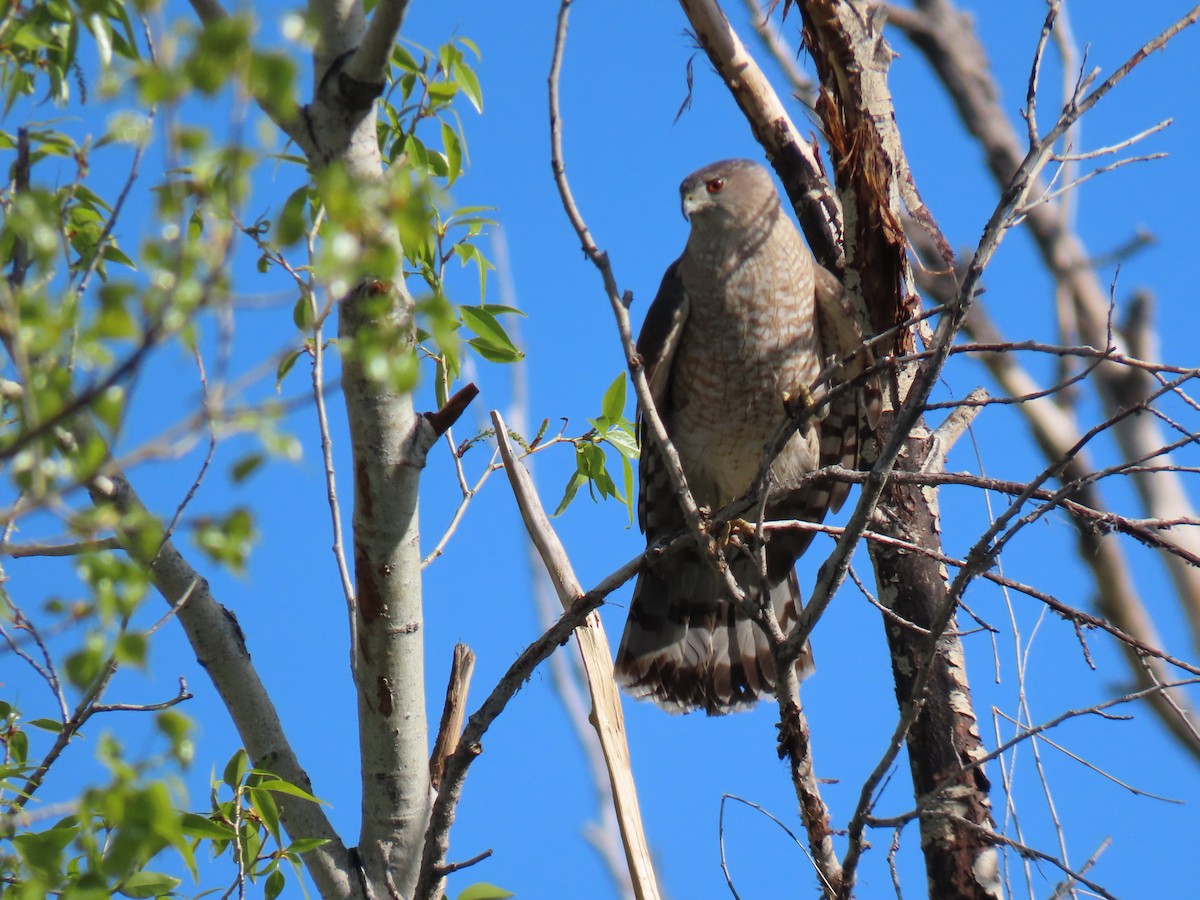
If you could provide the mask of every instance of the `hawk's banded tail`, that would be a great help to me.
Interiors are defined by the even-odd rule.
[[[639,576],[615,664],[616,680],[636,699],[650,699],[667,711],[680,713],[702,708],[708,715],[718,715],[752,707],[761,696],[774,691],[776,670],[764,631],[727,598],[724,583],[693,547],[683,547],[658,561]],[[801,606],[796,575],[790,568],[782,579],[769,587],[770,602],[785,635],[796,625]],[[749,587],[760,582],[754,558],[744,553],[726,553],[736,579],[753,602],[759,591]],[[814,669],[808,646],[795,665],[801,679]]]

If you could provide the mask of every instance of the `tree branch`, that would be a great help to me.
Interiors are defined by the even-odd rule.
[[[90,489],[96,504],[111,503],[122,515],[122,520],[143,523],[135,530],[121,530],[118,535],[128,554],[148,568],[155,587],[176,612],[200,664],[208,674],[230,714],[254,766],[268,771],[312,794],[312,784],[289,743],[271,698],[251,663],[243,635],[234,615],[213,598],[207,581],[190,566],[171,541],[159,542],[156,522],[125,479],[117,472],[97,480]],[[319,804],[281,794],[277,798],[281,821],[292,838],[323,838],[327,843],[303,854],[304,862],[323,896],[361,897],[357,884],[351,876],[350,856]]]
[[[638,900],[654,900],[659,894],[640,813],[618,691],[612,675],[612,658],[599,615],[591,615],[576,633],[592,704],[591,720],[599,738],[607,769],[634,893]],[[564,608],[573,608],[583,593],[565,551],[546,517],[527,471],[516,459],[508,439],[505,423],[498,412],[492,411],[492,417],[502,458],[527,529],[539,553]]]
[[[1006,186],[1022,165],[1023,152],[1020,141],[999,100],[999,93],[969,18],[947,0],[915,0],[915,11],[889,5],[888,16],[922,52],[948,91],[967,130],[983,147],[989,168],[998,184]],[[1053,207],[1039,206],[1029,210],[1025,220],[1046,267],[1072,299],[1077,326],[1084,340],[1096,347],[1108,346],[1116,337],[1119,351],[1126,338],[1113,334],[1109,324],[1110,302],[1079,236],[1068,229]],[[1174,36],[1200,19],[1199,5],[1140,48],[1105,81],[1085,97],[1069,104],[1064,111],[1065,125],[1061,121],[1040,144],[1055,139],[1151,53],[1162,48]],[[1181,481],[1166,468],[1171,461],[1161,460],[1165,470],[1149,472],[1135,481],[1149,516],[1159,518],[1196,515]],[[1200,570],[1168,559],[1166,564],[1192,627],[1193,641],[1200,646]],[[1139,456],[1164,442],[1151,417],[1140,417],[1119,428],[1116,438],[1127,456]],[[1136,395],[1139,383],[1117,368],[1105,367],[1098,372],[1098,390],[1109,414]],[[1178,537],[1193,553],[1200,549],[1200,536],[1184,535]],[[1029,191],[1037,196],[1045,193],[1045,185],[1034,177]]]
[[[382,92],[391,62],[391,56],[408,4],[408,0],[381,0],[376,5],[358,48],[346,64],[342,74],[345,78],[366,86],[377,87],[375,98]]]
[[[343,385],[352,447],[354,475],[354,541],[360,758],[363,788],[360,854],[368,883],[380,886],[392,884],[403,896],[410,896],[418,879],[421,851],[431,809],[424,673],[424,640],[418,512],[419,480],[429,448],[438,440],[432,424],[413,409],[412,395],[370,378],[354,354],[343,355]],[[380,281],[360,283],[342,302],[339,334],[351,346],[361,332],[390,327],[404,341],[412,341],[412,299]],[[402,343],[395,352],[411,352],[411,347]]]
[[[446,760],[441,788],[436,797],[425,838],[420,877],[414,896],[415,900],[432,900],[437,897],[449,843],[449,835],[469,766],[482,751],[482,737],[540,663],[546,659],[578,629],[580,634],[595,634],[590,619],[605,597],[635,575],[642,561],[639,556],[604,579],[585,595],[579,588],[568,562],[565,569],[555,568],[576,587],[562,617],[528,647],[512,664],[485,701],[469,719],[456,749]],[[639,840],[632,832],[629,840],[640,843],[640,866],[650,874],[641,883],[647,898],[658,898],[643,834]],[[640,820],[634,794],[631,807],[629,796],[624,796],[618,807],[625,826],[640,832]],[[611,677],[611,661],[606,648],[597,639],[587,650],[594,660],[601,651],[608,669],[608,690],[615,700],[616,689]],[[619,739],[622,745],[624,731],[610,732],[605,728],[601,735],[609,753],[618,753],[612,742]],[[528,474],[515,460],[506,471],[520,483]],[[607,710],[596,703],[596,722],[607,722]],[[540,536],[558,543],[548,524]],[[507,434],[501,421],[496,430],[500,440],[505,441]],[[628,772],[628,752],[626,747],[624,779],[633,787]],[[540,504],[529,485],[527,494],[540,512]],[[631,860],[631,874],[638,885]],[[519,498],[523,496],[520,490],[513,486]],[[566,558],[558,544],[561,560]],[[618,777],[610,769],[610,779]],[[633,852],[627,843],[627,856]],[[614,800],[618,788],[614,785]]]

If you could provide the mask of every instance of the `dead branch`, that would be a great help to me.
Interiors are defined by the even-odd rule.
[[[455,644],[451,669],[447,685],[443,710],[430,759],[430,777],[431,785],[435,791],[440,788],[446,760],[457,748],[465,714],[467,695],[476,656],[466,644]]]
[[[657,898],[659,894],[638,803],[618,691],[612,676],[612,658],[599,615],[591,615],[576,633],[592,704],[591,720],[599,738],[606,764],[634,893],[639,900]],[[492,416],[502,457],[527,529],[542,558],[543,564],[564,607],[572,606],[583,593],[565,551],[546,517],[527,471],[516,459],[507,438],[507,430],[500,413],[493,411]]]
[[[982,145],[991,172],[999,185],[1006,187],[1025,156],[1013,126],[999,102],[999,91],[985,61],[985,57],[969,18],[947,0],[916,0],[915,9],[888,8],[889,20],[901,28],[923,54],[948,91],[968,131]],[[1120,349],[1130,338],[1113,334],[1109,322],[1110,302],[1079,236],[1067,228],[1052,207],[1042,206],[1030,210],[1025,220],[1048,270],[1071,298],[1077,327],[1084,341],[1097,348],[1116,342]],[[1050,135],[1056,139],[1142,61],[1200,18],[1198,5],[1142,47],[1100,85],[1083,98],[1077,94]],[[1196,515],[1180,479],[1168,470],[1136,479],[1137,489],[1150,518],[1165,518]],[[1200,570],[1176,561],[1164,560],[1192,626],[1194,642],[1200,644]],[[1164,441],[1150,417],[1141,417],[1124,425],[1116,434],[1124,454],[1141,457]],[[1098,372],[1097,388],[1110,414],[1129,399],[1129,390],[1138,390],[1125,373],[1105,367]],[[1200,536],[1183,536],[1191,552],[1200,549]],[[1041,195],[1046,188],[1036,179],[1030,192]]]

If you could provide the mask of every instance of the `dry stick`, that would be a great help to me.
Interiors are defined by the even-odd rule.
[[[1086,872],[1098,862],[1099,858],[1111,845],[1113,839],[1106,837],[1101,842],[1097,848],[1079,869],[1080,874]],[[1069,878],[1057,885],[1049,900],[1058,900],[1069,892],[1073,893],[1071,880]]]
[[[469,718],[456,750],[446,760],[441,788],[434,802],[426,835],[421,864],[421,875],[414,896],[417,900],[430,900],[437,896],[440,880],[445,871],[445,858],[449,843],[449,835],[469,766],[482,751],[481,741],[490,726],[538,665],[550,656],[555,649],[568,641],[572,632],[581,626],[610,593],[623,585],[639,571],[643,560],[640,554],[602,580],[588,593],[577,597],[560,619],[521,653],[476,712]],[[517,465],[516,470],[524,472],[524,468]],[[657,892],[645,896],[658,897]]]
[[[1116,523],[1115,514],[1107,513],[1096,484],[1090,461],[1081,454],[1063,474],[1064,481],[1079,486],[1078,503],[1070,502],[1063,506],[1078,519],[1089,509],[1099,528],[1090,529],[1082,522],[1078,537],[1082,550],[1080,557],[1093,573],[1099,609],[1122,630],[1145,644],[1157,645],[1161,643],[1151,615],[1140,598],[1129,563],[1119,542],[1102,530],[1106,519]],[[1039,400],[1019,407],[1047,459],[1060,459],[1080,438],[1075,422],[1054,403]],[[1016,396],[1036,389],[1037,385],[1011,354],[987,353],[982,359],[1005,392]],[[1163,696],[1155,695],[1151,706],[1173,735],[1195,755],[1200,755],[1200,746],[1186,717],[1179,716]],[[995,327],[980,309],[975,309],[967,324],[975,336],[1002,345]],[[1150,683],[1137,655],[1126,654],[1134,676],[1144,684]],[[1153,546],[1185,547],[1188,542],[1176,540],[1167,542],[1165,534],[1154,534]],[[1117,526],[1121,530],[1143,540],[1152,533],[1148,529],[1140,533]],[[1183,696],[1172,696],[1173,700],[1186,710],[1191,706]],[[1159,671],[1158,677],[1165,680],[1165,673]]]
[[[598,855],[613,884],[614,892],[623,900],[631,900],[634,895],[620,833],[620,827],[613,801],[604,753],[590,719],[590,708],[585,699],[586,674],[579,653],[560,653],[550,658],[551,679],[583,752],[595,796],[597,821],[584,823],[583,834]],[[532,590],[541,628],[547,628],[553,623],[559,604],[551,582],[542,565],[536,546],[530,540],[527,544],[528,565],[531,571]]]
[[[525,649],[511,665],[484,702],[468,720],[455,751],[446,759],[441,788],[434,800],[424,841],[419,879],[413,895],[414,900],[432,900],[441,896],[440,883],[447,869],[445,859],[449,844],[449,836],[469,765],[483,752],[482,739],[490,726],[528,679],[537,666],[569,639],[570,635],[602,602],[608,591],[620,586],[623,581],[612,581],[604,591],[599,586],[591,592],[578,598],[557,622]],[[630,577],[637,568],[632,568],[626,578]]]
[[[612,674],[611,654],[599,616],[593,612],[575,632],[593,705],[591,719],[599,738],[606,764],[635,896],[639,898],[657,898],[659,893],[641,818],[631,765],[619,695]],[[492,417],[502,458],[526,526],[564,608],[570,608],[583,594],[566,553],[546,517],[528,472],[515,458],[502,417],[494,410]]]
[[[430,759],[430,779],[432,788],[436,791],[440,788],[446,760],[457,748],[464,718],[469,685],[475,662],[475,654],[466,644],[455,644],[442,715]]]
[[[726,800],[734,800],[760,813],[775,824],[788,835],[800,850],[808,857],[808,851],[803,844],[786,824],[762,806],[739,796],[723,793],[721,797],[718,820],[720,855],[721,866],[728,886],[736,900],[740,900],[740,896],[735,889],[727,863],[724,842],[724,830],[725,808]],[[809,861],[815,865],[814,861],[809,856]]]
[[[597,821],[583,823],[583,834],[598,855],[620,900],[633,900],[633,890],[626,862],[604,757],[597,735],[589,720],[589,708],[585,698],[586,676],[579,653],[554,654],[549,661],[551,680],[582,751],[595,797]],[[530,587],[540,627],[547,628],[553,623],[559,603],[533,540],[526,540],[525,554],[530,576]],[[517,434],[528,434],[528,381],[525,366],[512,367],[511,399],[508,421]],[[496,242],[496,252],[493,256],[499,271],[501,302],[510,307],[518,306],[509,277],[510,272],[506,247],[501,236]],[[532,476],[534,471],[531,452],[522,456]]]
[[[1088,707],[1068,710],[1038,725],[1025,728],[1020,734],[1002,743],[983,757],[964,763],[964,770],[979,768],[988,762],[999,759],[1012,748],[1045,732],[1055,728],[1072,719],[1090,715],[1103,715],[1104,711],[1112,707],[1142,700],[1155,693],[1200,683],[1200,678],[1192,678],[1158,685],[1129,693]],[[910,811],[896,816],[882,817],[869,817],[869,823],[874,827],[892,827],[910,821],[922,814],[927,803],[937,794],[953,787],[953,782],[948,781],[918,800],[917,807]],[[1116,782],[1134,793],[1145,794],[1122,783]],[[1154,797],[1165,802],[1179,803],[1168,798]]]
[[[24,544],[0,543],[0,555],[14,558],[37,557],[55,557],[72,556],[120,548],[119,541],[114,537],[110,537],[70,543],[28,543]]]
[[[1022,147],[998,100],[999,92],[989,71],[980,63],[983,58],[970,19],[947,0],[917,0],[915,10],[889,6],[889,18],[902,29],[926,57],[950,94],[966,127],[982,146],[995,180],[1006,185],[1021,161]],[[1078,235],[1066,229],[1051,207],[1031,209],[1026,221],[1047,268],[1072,296],[1079,328],[1083,338],[1097,347],[1109,343],[1109,301]],[[1145,474],[1134,482],[1144,505],[1153,519],[1196,515],[1180,479],[1166,468],[1170,460],[1164,460],[1164,469]],[[1162,48],[1171,37],[1200,19],[1199,5],[1143,47],[1081,103],[1068,107],[1072,116],[1087,109],[1146,56]],[[1173,560],[1165,562],[1192,627],[1194,641],[1200,645],[1200,570]],[[1116,435],[1124,453],[1134,456],[1144,455],[1149,447],[1162,445],[1161,437],[1147,416],[1127,423]],[[1110,412],[1129,401],[1128,391],[1138,386],[1112,370],[1102,370],[1099,382],[1100,394]],[[1175,538],[1200,554],[1200,535],[1181,534]]]

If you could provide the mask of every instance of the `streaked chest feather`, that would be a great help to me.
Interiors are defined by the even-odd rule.
[[[699,503],[719,506],[747,491],[761,463],[764,445],[785,422],[783,395],[813,382],[820,369],[819,343],[813,316],[813,276],[806,249],[773,246],[770,240],[739,265],[717,258],[698,256],[701,264],[681,272],[689,298],[689,315],[674,362],[667,424]]]

